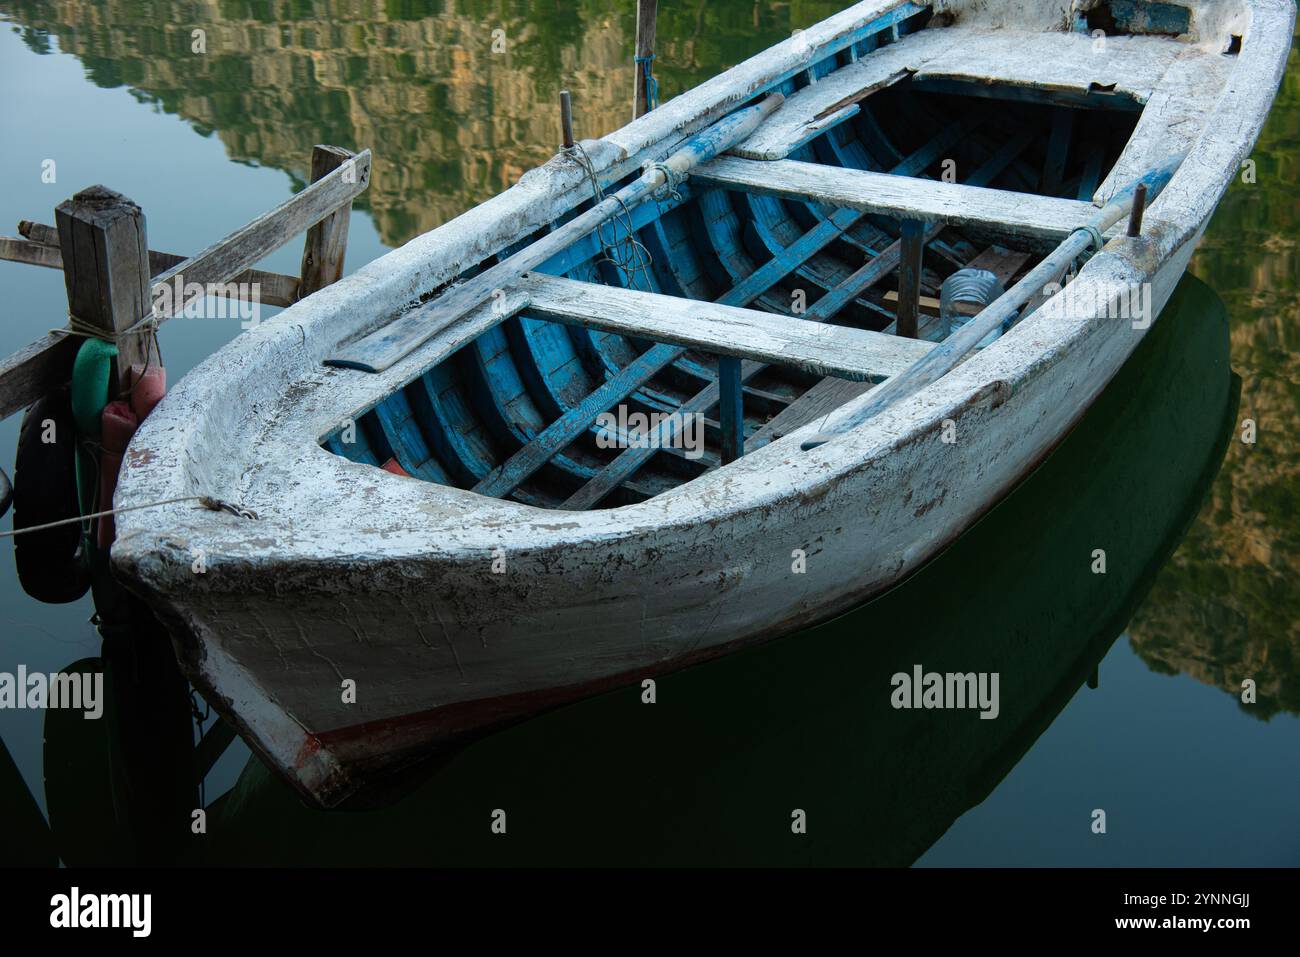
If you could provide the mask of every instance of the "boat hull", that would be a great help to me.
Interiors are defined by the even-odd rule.
[[[1245,46],[1243,80],[1226,90],[1192,156],[1149,210],[1141,239],[1112,243],[1092,258],[1069,287],[1090,307],[1053,310],[1045,306],[931,386],[811,452],[801,450],[797,432],[647,501],[601,511],[557,512],[403,478],[330,454],[318,442],[348,410],[365,407],[357,373],[319,368],[339,339],[338,325],[362,302],[401,297],[453,277],[481,244],[514,240],[563,204],[561,192],[518,188],[304,302],[215,357],[160,406],[130,448],[116,504],[157,501],[201,489],[233,489],[257,520],[181,507],[124,514],[113,556],[117,572],[167,621],[188,677],[264,758],[315,804],[336,805],[376,778],[487,730],[605,689],[639,681],[831,618],[902,580],[955,539],[1040,463],[1083,415],[1139,343],[1152,317],[1110,317],[1115,290],[1146,290],[1154,313],[1166,304],[1219,200],[1255,139],[1288,45],[1270,33],[1290,12],[1262,0],[1252,5],[1277,22]],[[615,135],[680,123],[738,98],[722,84],[703,105],[687,94]],[[791,49],[766,66],[738,66],[747,94],[785,74]],[[390,389],[422,373],[418,354],[369,386]],[[863,403],[850,401],[818,424],[830,434]],[[234,382],[245,388],[252,415],[222,404]]]

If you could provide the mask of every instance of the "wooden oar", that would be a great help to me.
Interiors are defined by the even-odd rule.
[[[1181,154],[1156,167],[1113,196],[1109,203],[1076,230],[1014,286],[908,369],[873,389],[870,400],[858,411],[837,425],[833,431],[817,435],[800,443],[803,450],[811,450],[855,428],[887,407],[937,380],[953,368],[990,333],[1000,329],[1026,302],[1041,292],[1045,285],[1061,275],[1070,263],[1131,210],[1139,187],[1146,185],[1148,198],[1154,199],[1170,180],[1186,154]]]
[[[711,159],[747,138],[781,105],[785,97],[775,92],[756,105],[733,113],[688,140],[683,147],[662,162],[647,169],[641,177],[541,239],[418,308],[413,309],[386,326],[352,344],[343,353],[326,359],[325,364],[374,372],[383,371],[522,276],[594,231],[620,213],[645,201],[672,178],[684,177],[695,166]]]

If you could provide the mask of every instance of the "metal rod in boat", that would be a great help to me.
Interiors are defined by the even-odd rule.
[[[1148,172],[1119,192],[1085,224],[1077,228],[1051,253],[1009,290],[909,368],[871,390],[867,404],[831,430],[801,442],[801,450],[811,450],[857,427],[890,405],[913,394],[946,374],[982,340],[1012,318],[1016,311],[1064,271],[1073,260],[1095,243],[1100,247],[1104,232],[1127,215],[1142,186],[1145,196],[1154,199],[1171,179],[1186,155],[1180,154]]]
[[[668,158],[647,168],[641,177],[555,230],[511,256],[349,346],[342,354],[326,359],[324,364],[375,372],[385,370],[488,299],[619,214],[645,201],[672,179],[682,179],[694,167],[713,158],[750,136],[784,101],[782,94],[772,93],[758,104],[733,113],[692,137]]]

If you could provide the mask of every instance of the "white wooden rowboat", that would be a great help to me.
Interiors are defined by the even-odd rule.
[[[1171,293],[1211,215],[1254,144],[1284,69],[1295,11],[1290,0],[1056,0],[864,0],[582,149],[602,187],[616,190],[650,262],[624,270],[602,260],[630,255],[612,223],[595,239],[592,183],[577,154],[560,155],[507,191],[244,334],[185,378],[146,421],[129,448],[114,504],[124,508],[199,494],[239,503],[255,519],[181,503],[119,514],[113,567],[167,622],[189,677],[256,750],[314,802],[333,806],[383,774],[494,726],[829,618],[900,580],[967,528],[1053,449],[1124,362]],[[1009,293],[955,332],[926,314],[955,273],[981,268]],[[630,449],[624,426],[653,414],[704,415],[702,446]],[[1136,238],[1120,222],[1142,177],[1155,195]],[[1077,258],[1083,265],[1056,296],[1031,295]],[[1113,318],[1134,289],[1148,294],[1149,312]]]

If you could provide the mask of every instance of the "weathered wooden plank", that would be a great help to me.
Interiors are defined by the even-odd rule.
[[[872,52],[856,62],[835,71],[793,94],[765,124],[745,141],[730,151],[732,155],[758,160],[781,160],[796,149],[859,112],[859,103],[868,96],[907,77],[923,64],[956,41],[960,32],[931,29],[907,36],[899,42]]]
[[[1030,258],[1030,253],[1021,251],[1008,249],[994,245],[984,250],[967,264],[967,268],[982,269],[993,273],[1006,288],[1016,274]]]
[[[50,247],[25,239],[13,237],[0,237],[0,259],[8,261],[57,269],[62,269],[62,257],[57,247]]]
[[[253,286],[257,287],[258,301],[265,305],[287,307],[298,300],[299,281],[297,277],[250,268],[206,291],[211,294],[244,301],[252,299]],[[48,249],[51,254],[47,260],[35,264],[62,269],[62,258],[58,248],[58,234],[54,226],[22,220],[19,224],[19,232],[33,243]],[[173,253],[149,250],[150,272],[155,277],[191,257]]]
[[[699,167],[694,177],[719,186],[798,200],[809,200],[861,212],[949,225],[977,226],[1008,235],[1060,241],[1096,211],[1093,205],[1084,202],[868,171],[844,169],[791,160],[763,162],[723,156]]]
[[[42,396],[68,379],[71,373],[72,364],[82,339],[78,337],[49,333],[0,361],[0,419],[26,408]]]
[[[940,314],[941,303],[939,298],[923,295],[918,297],[918,315],[936,316]],[[889,290],[884,293],[883,299],[887,305],[893,305],[896,309],[899,298],[897,291]],[[975,315],[979,308],[969,303],[956,303],[958,311],[968,315]],[[888,331],[892,331],[894,327],[891,323]]]
[[[299,291],[300,296],[306,296],[342,278],[349,228],[351,205],[350,201],[339,206],[324,218],[310,227],[307,232],[300,272],[301,280]],[[338,147],[317,144],[313,149],[311,164],[312,183],[318,182],[350,160],[354,155],[351,151]]]
[[[349,203],[368,186],[371,170],[371,153],[365,150],[270,211],[257,218],[191,258],[171,267],[155,278],[155,285],[181,280],[185,284],[223,283],[251,266],[298,234],[320,222],[342,206]]]
[[[1102,92],[1145,103],[1180,50],[1180,45],[1158,37],[1108,36],[1103,44],[1095,44],[1091,36],[1067,32],[1032,32],[1003,29],[990,31],[963,30],[962,42],[938,53],[916,72],[915,81],[923,87],[931,80],[954,80],[974,84],[998,96],[1000,86],[1086,97]]]
[[[259,270],[246,270],[227,282],[207,291],[214,295],[225,294],[226,298],[248,301],[252,298],[252,286],[258,285],[258,300],[261,304],[285,307],[296,301],[299,281],[296,277]],[[35,241],[0,237],[0,258],[48,268],[63,269],[62,257],[59,249]],[[184,261],[187,257],[176,254],[149,250],[150,271],[156,275]]]
[[[81,322],[95,327],[116,343],[118,352],[114,364],[116,390],[123,392],[131,387],[130,369],[158,363],[152,331],[145,327],[129,332],[151,313],[152,303],[145,218],[139,206],[122,195],[99,185],[80,191],[56,208],[56,222],[59,234],[69,313]]]
[[[690,347],[712,353],[789,366],[824,375],[879,381],[908,367],[932,348],[929,343],[909,342],[874,332],[718,304],[534,274],[525,278],[523,286],[529,299],[529,314],[541,318],[588,326],[648,340]]]

